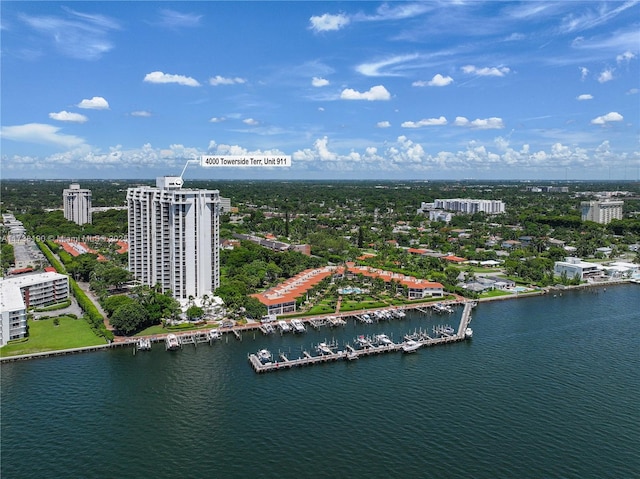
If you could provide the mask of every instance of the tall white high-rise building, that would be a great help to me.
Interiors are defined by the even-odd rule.
[[[68,188],[63,190],[63,201],[64,217],[68,220],[80,225],[88,223],[92,223],[92,197],[91,190],[87,189],[81,189],[79,184],[74,183]]]
[[[585,201],[581,202],[581,217],[582,221],[592,221],[598,223],[605,224],[609,223],[613,219],[622,219],[624,202],[620,200],[606,200],[604,201]]]
[[[201,297],[205,294],[211,294],[219,285],[219,225],[221,209],[221,200],[218,190],[188,189],[182,187],[181,177],[168,176],[156,178],[156,187],[143,186],[127,189],[129,241],[129,268],[135,278],[143,284],[151,286],[160,285],[163,291],[170,290],[177,300]]]
[[[457,198],[453,199],[436,199],[433,204],[435,209],[440,209],[471,214],[482,212],[489,214],[500,214],[505,212],[505,203],[499,200],[466,199]]]

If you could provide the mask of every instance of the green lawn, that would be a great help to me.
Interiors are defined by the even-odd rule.
[[[105,340],[95,335],[86,321],[62,316],[59,320],[59,326],[54,326],[53,319],[39,320],[28,320],[29,336],[26,340],[19,340],[9,343],[0,349],[0,356],[4,357],[9,356],[91,346],[105,344]]]
[[[205,329],[211,329],[211,325],[205,324],[183,324],[174,326],[170,326],[164,327],[161,324],[148,327],[137,333],[133,336],[145,336],[161,334],[165,334],[173,332],[193,331]]]
[[[489,291],[484,293],[480,294],[479,298],[487,298],[503,296],[510,296],[514,294],[512,293],[496,289],[496,290]]]

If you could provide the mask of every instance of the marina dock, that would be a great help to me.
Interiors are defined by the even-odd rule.
[[[304,351],[301,358],[295,359],[289,359],[283,354],[278,355],[280,360],[265,362],[261,361],[257,354],[249,354],[248,359],[250,364],[256,373],[262,373],[297,367],[338,361],[347,359],[349,360],[356,359],[362,356],[367,356],[399,351],[403,351],[403,343],[392,343],[359,348],[355,348],[350,345],[346,345],[345,349],[333,352],[314,355]],[[457,332],[450,334],[440,331],[438,337],[423,335],[414,339],[423,347],[427,347],[463,341],[470,338],[468,330],[471,319],[471,311],[476,303],[466,301]]]

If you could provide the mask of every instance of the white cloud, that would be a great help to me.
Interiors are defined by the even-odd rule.
[[[581,73],[581,80],[585,80],[589,73],[589,69],[585,67],[579,67],[579,69]]]
[[[90,99],[84,99],[76,106],[84,109],[95,109],[100,110],[105,109],[109,109],[109,105],[106,99],[99,97],[95,96]]]
[[[465,117],[458,116],[455,120],[453,124],[457,126],[468,127],[475,129],[485,130],[488,129],[500,129],[504,128],[504,123],[502,118],[496,117],[492,117],[484,119],[477,119],[470,121]]]
[[[51,44],[62,54],[72,58],[84,60],[97,60],[104,54],[112,50],[114,46],[107,36],[111,31],[120,29],[119,25],[115,20],[103,15],[82,13],[65,7],[61,7],[66,16],[38,16],[20,15],[21,20],[35,30],[51,39]]]
[[[492,67],[484,67],[480,68],[473,65],[467,65],[462,67],[462,71],[467,74],[474,74],[478,76],[491,76],[502,77],[511,72],[510,68],[504,66]]]
[[[212,117],[209,121],[209,122],[214,123],[219,123],[225,121],[225,118],[223,117]]]
[[[392,97],[385,87],[381,85],[377,85],[364,92],[359,92],[355,90],[347,88],[342,91],[340,98],[347,100],[365,100],[369,101],[388,100]]]
[[[406,121],[401,124],[401,127],[406,128],[419,128],[427,126],[439,126],[447,124],[447,119],[443,115],[438,118],[431,118],[419,120],[418,122]]]
[[[591,120],[591,124],[598,125],[604,125],[610,122],[616,122],[621,121],[624,119],[622,115],[617,112],[610,112],[604,115],[599,116]]]
[[[356,66],[356,71],[366,76],[400,76],[404,74],[404,70],[407,68],[406,63],[420,57],[416,54],[410,54],[408,55],[396,55],[376,62],[364,63]]]
[[[340,159],[339,155],[329,150],[328,143],[329,141],[327,135],[322,138],[316,139],[312,148],[308,148],[294,152],[291,158],[295,161],[308,162],[312,162],[316,160],[319,160],[332,162]]]
[[[637,94],[640,90],[637,88],[631,88],[625,93],[629,95]]]
[[[83,123],[89,120],[87,117],[81,114],[77,113],[64,111],[56,112],[49,113],[49,117],[54,120],[70,122]]]
[[[250,126],[255,126],[259,124],[260,123],[256,120],[252,118],[246,118],[248,119],[244,119],[243,122],[244,123]]]
[[[202,15],[187,13],[183,13],[168,9],[162,9],[160,12],[160,20],[157,24],[163,27],[172,29],[198,27],[201,24]]]
[[[329,31],[336,31],[346,26],[350,23],[350,19],[344,14],[333,15],[329,14],[322,14],[324,15],[310,17],[310,29],[316,32]]]
[[[193,78],[181,75],[172,74],[164,73],[160,71],[156,71],[146,74],[143,82],[155,83],[160,84],[175,83],[186,86],[195,87],[201,86],[199,82]]]
[[[458,116],[457,116],[454,121],[454,125],[459,126],[468,126],[469,122],[469,121],[466,117]]]
[[[143,110],[137,110],[139,111],[135,111],[131,112],[131,116],[138,117],[150,117],[152,116],[151,112]]]
[[[83,139],[73,135],[59,134],[60,128],[52,125],[35,123],[28,124],[12,126],[3,126],[0,130],[0,136],[4,139],[22,142],[53,145],[58,147],[71,148],[76,147],[84,143]]]
[[[379,128],[389,128],[391,125],[389,121],[381,121],[376,124],[376,126]]]
[[[384,3],[379,7],[377,9],[375,15],[369,15],[359,14],[354,16],[355,19],[359,21],[379,21],[398,20],[415,17],[423,14],[433,9],[435,7],[427,3],[405,2],[400,2],[391,5],[388,3]]]
[[[617,63],[628,62],[635,58],[636,58],[636,56],[633,52],[629,51],[625,51],[624,53],[616,56],[616,59]]]
[[[581,94],[575,98],[579,101],[591,100],[594,98],[593,95],[589,94]]]
[[[452,77],[448,76],[444,76],[440,74],[436,74],[428,83],[429,86],[434,86],[439,87],[446,86],[450,84],[454,81]]]
[[[319,77],[313,77],[312,82],[312,86],[317,87],[323,87],[329,85],[330,83],[329,81],[323,78]]]
[[[246,83],[246,79],[238,77],[230,78],[232,77],[223,77],[219,75],[209,78],[209,84],[213,86],[225,85],[242,84]]]
[[[598,77],[598,82],[603,83],[613,80],[613,70],[611,69],[606,69],[602,71]]]
[[[493,117],[485,119],[476,119],[470,122],[470,127],[477,129],[500,129],[504,128],[504,124],[502,118],[496,117]]]

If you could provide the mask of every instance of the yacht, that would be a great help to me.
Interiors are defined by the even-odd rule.
[[[221,337],[220,331],[216,329],[211,329],[208,334],[209,341],[210,340],[219,340]]]
[[[260,361],[264,364],[272,362],[272,355],[270,351],[266,349],[262,349],[257,352],[257,356]]]
[[[465,338],[467,339],[471,339],[473,336],[473,332],[472,328],[468,327],[465,330]]]
[[[165,345],[166,349],[171,351],[176,350],[180,348],[180,344],[179,340],[176,335],[171,333],[166,336],[165,341]]]
[[[421,347],[421,343],[417,341],[409,339],[410,340],[405,341],[402,346],[402,349],[404,353],[412,353],[416,351]]]
[[[327,343],[323,342],[321,344],[320,342],[316,348],[319,353],[324,354],[333,354],[333,352]]]
[[[450,335],[454,334],[455,332],[454,328],[450,326],[446,326],[442,329],[443,333]]]
[[[278,321],[278,327],[280,328],[281,332],[285,333],[291,331],[291,326],[286,321],[282,320]]]
[[[139,338],[136,345],[137,350],[142,351],[152,350],[151,349],[151,340],[148,338]]]
[[[292,320],[291,321],[291,325],[293,328],[294,332],[298,333],[302,333],[306,331],[306,329],[302,321],[298,319],[294,319]]]
[[[386,346],[389,345],[393,344],[393,343],[386,334],[380,334],[375,336],[375,338],[378,344]]]
[[[275,330],[272,324],[268,323],[264,323],[262,326],[262,330],[264,333],[265,334],[272,334],[276,331]]]
[[[358,347],[362,348],[371,347],[371,345],[370,340],[363,335],[359,335],[356,339],[356,343]]]

